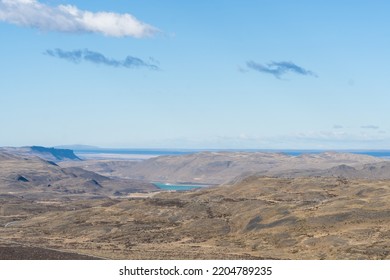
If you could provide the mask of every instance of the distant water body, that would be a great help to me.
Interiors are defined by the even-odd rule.
[[[228,149],[224,150],[210,149],[209,150],[205,149],[147,149],[86,149],[82,150],[74,149],[76,154],[101,154],[124,155],[138,155],[151,156],[174,155],[180,155],[189,154],[197,152],[207,151],[216,152],[220,151],[233,152],[263,152],[282,153],[293,156],[298,156],[304,154],[317,154],[329,151],[366,155],[383,158],[390,158],[390,150],[275,150],[271,150],[239,149]]]
[[[189,185],[179,184],[181,185],[175,184],[171,184],[155,182],[153,184],[160,189],[165,190],[182,191],[190,190],[200,188],[205,186],[193,185]]]
[[[263,152],[282,153],[293,156],[298,156],[304,154],[317,154],[327,152],[326,150],[185,150],[151,149],[98,149],[80,150],[74,149],[75,153],[79,155],[102,155],[107,154],[120,156],[121,155],[127,155],[136,157],[139,156],[145,156],[145,158],[167,155],[182,155],[205,151],[218,152],[216,151],[237,152]],[[160,189],[174,191],[185,191],[205,187],[200,185],[180,184],[170,184],[159,182],[153,182],[154,185]],[[335,152],[349,153],[373,156],[385,159],[390,159],[390,150],[336,150]]]

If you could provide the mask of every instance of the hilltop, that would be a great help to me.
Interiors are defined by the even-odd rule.
[[[326,152],[318,154],[305,154],[298,156],[293,156],[281,153],[255,152],[200,152],[186,155],[162,156],[156,157],[141,161],[133,161],[91,160],[80,162],[69,162],[61,163],[61,166],[78,166],[103,175],[142,180],[174,183],[215,184],[222,184],[252,175],[257,175],[279,177],[315,176],[324,174],[324,176],[343,175],[344,173],[336,171],[332,172],[332,168],[338,168],[338,166],[343,165],[358,169],[367,164],[381,164],[382,159],[370,156],[346,153]]]

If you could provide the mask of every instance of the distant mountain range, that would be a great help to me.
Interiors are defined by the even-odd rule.
[[[222,184],[236,181],[249,176],[292,177],[318,176],[329,177],[339,176],[357,178],[390,178],[390,162],[380,158],[365,155],[346,153],[328,152],[312,154],[304,154],[296,156],[280,153],[258,152],[201,152],[181,155],[160,156],[141,161],[109,160],[92,160],[76,162],[74,161],[62,162],[60,166],[78,166],[104,175],[150,181],[174,183],[215,184]]]

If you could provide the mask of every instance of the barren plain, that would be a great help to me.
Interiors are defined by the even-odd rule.
[[[140,166],[134,176],[126,176],[119,178],[118,173],[124,170],[124,164],[110,177],[106,168],[102,174],[84,170],[82,166],[91,166],[95,170],[102,167],[103,162],[94,162],[71,161],[52,163],[40,158],[15,155],[3,152],[0,157],[0,259],[79,259],[83,258],[122,259],[390,259],[390,182],[387,161],[366,156],[332,153],[294,157],[277,154],[249,155],[245,154],[197,154],[175,157],[162,157],[131,164]],[[224,182],[214,186],[183,192],[157,191],[149,181],[166,177],[167,182],[193,182],[195,178],[201,178],[203,169],[207,179],[195,182],[217,184],[220,176]],[[258,169],[253,163],[250,172],[237,172],[250,160],[258,162]],[[119,163],[103,163],[112,168]],[[90,180],[95,180],[101,186],[91,185]],[[148,161],[151,167],[147,173]],[[198,169],[190,166],[195,163]],[[140,192],[144,195],[133,195]],[[216,163],[212,164],[212,156]],[[160,169],[165,172],[156,173]]]

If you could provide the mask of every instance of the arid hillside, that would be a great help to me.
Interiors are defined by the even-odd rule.
[[[281,153],[251,152],[203,152],[186,155],[168,156],[161,156],[137,162],[133,161],[90,160],[78,162],[73,161],[60,163],[62,167],[77,166],[107,176],[112,176],[124,178],[129,178],[141,180],[176,183],[224,184],[236,179],[237,177],[242,178],[253,175],[280,177],[286,176],[291,177],[297,177],[321,174],[326,170],[342,165],[358,169],[362,168],[366,164],[371,164],[383,162],[383,160],[375,157],[345,153],[327,152],[319,154],[305,154],[298,156],[292,156]],[[328,176],[339,175],[330,171],[324,175]],[[383,172],[384,176],[390,179],[390,173]]]
[[[82,196],[99,196],[122,195],[134,192],[144,192],[154,191],[158,188],[147,182],[142,182],[137,180],[115,179],[100,175],[83,169],[78,167],[62,168],[52,161],[48,161],[35,156],[12,154],[8,152],[0,152],[0,194],[15,194],[33,199],[52,199],[61,196],[75,197]]]
[[[107,199],[62,202],[58,201],[34,201],[15,196],[1,196],[0,213],[0,234],[2,242],[12,246],[23,246],[33,249],[40,247],[102,258],[117,259],[321,259],[390,259],[390,180],[349,180],[341,178],[285,178],[250,177],[235,184],[209,188],[188,192],[168,192],[156,194],[145,198]]]

